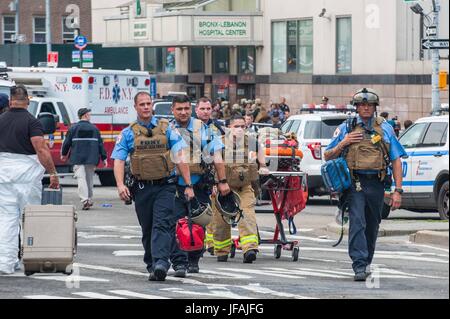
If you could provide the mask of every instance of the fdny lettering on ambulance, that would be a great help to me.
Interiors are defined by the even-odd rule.
[[[118,100],[126,100],[128,101],[133,100],[134,96],[134,92],[133,88],[121,88],[117,86],[120,90],[115,93],[120,95],[118,96],[120,96]],[[108,87],[101,87],[99,93],[99,99],[102,100],[112,100],[114,96],[113,91]]]

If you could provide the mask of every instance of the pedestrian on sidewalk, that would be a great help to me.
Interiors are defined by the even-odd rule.
[[[375,116],[377,108],[380,103],[379,97],[373,90],[365,88],[356,93],[353,98],[353,103],[358,114],[355,118],[348,120],[338,127],[331,142],[327,148],[324,156],[327,161],[344,156],[350,170],[353,182],[351,188],[346,192],[349,208],[349,254],[353,262],[353,269],[355,273],[354,281],[365,281],[370,274],[370,266],[374,256],[379,227],[382,219],[382,213],[384,202],[384,195],[386,186],[391,184],[393,175],[396,187],[391,197],[391,206],[393,210],[400,208],[403,193],[402,184],[403,175],[401,157],[407,155],[404,149],[398,141],[393,128],[384,118]]]
[[[61,153],[61,160],[65,162],[70,158],[70,164],[74,166],[74,171],[78,184],[78,191],[82,206],[82,210],[89,210],[93,205],[93,191],[95,170],[101,159],[105,167],[107,164],[107,155],[103,143],[100,132],[96,126],[90,123],[91,115],[91,110],[87,108],[81,108],[78,112],[79,122],[70,128],[64,141]]]

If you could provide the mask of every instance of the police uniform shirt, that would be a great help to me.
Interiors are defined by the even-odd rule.
[[[216,120],[209,120],[206,124],[209,130],[208,135],[211,136],[216,136],[220,137],[221,136],[225,133],[223,128],[221,124]]]
[[[384,121],[381,125],[383,132],[383,138],[385,142],[390,145],[389,155],[391,162],[397,159],[407,155],[407,154],[403,147],[399,142],[394,131],[392,126],[388,122]],[[347,121],[346,121],[338,127],[335,132],[331,142],[326,149],[326,151],[330,150],[336,147],[345,137],[349,132],[347,132]],[[358,114],[357,119],[357,125],[362,126],[364,129],[366,126],[362,120]],[[372,131],[373,123],[376,119],[371,119],[368,124],[367,130]],[[379,173],[374,171],[357,171],[360,173]]]
[[[202,122],[201,135],[201,146],[202,152],[206,148],[208,152],[212,155],[216,152],[223,150],[224,146],[219,135],[214,134],[212,130],[209,130],[207,126]],[[178,122],[174,120],[170,123],[169,127],[173,130],[178,132],[179,135],[184,136],[179,132],[183,129]],[[194,133],[194,121],[197,120],[192,117],[186,129],[190,133]],[[191,183],[194,185],[198,183],[201,179],[201,175],[191,175]],[[179,185],[186,186],[184,180],[180,175],[179,180]],[[186,145],[189,141],[185,141]]]
[[[129,127],[125,128],[118,137],[111,158],[115,160],[119,160],[126,161],[128,155],[134,151],[134,134],[130,125]],[[187,145],[182,138],[180,134],[176,131],[172,130],[170,124],[166,133],[167,138],[169,142],[168,148],[172,151],[173,154],[176,154],[186,147]],[[138,122],[138,124],[149,129],[153,129],[158,126],[158,119],[154,116],[151,121],[148,125]],[[172,175],[176,174],[175,170]]]

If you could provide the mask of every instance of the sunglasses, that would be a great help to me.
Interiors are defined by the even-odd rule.
[[[232,126],[232,128],[238,128],[245,129],[248,127],[244,125],[240,126]]]

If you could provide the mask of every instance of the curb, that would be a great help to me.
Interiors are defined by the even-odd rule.
[[[424,244],[432,244],[442,246],[449,247],[449,232],[447,231],[432,231],[424,230],[410,235],[410,241],[415,243]]]

